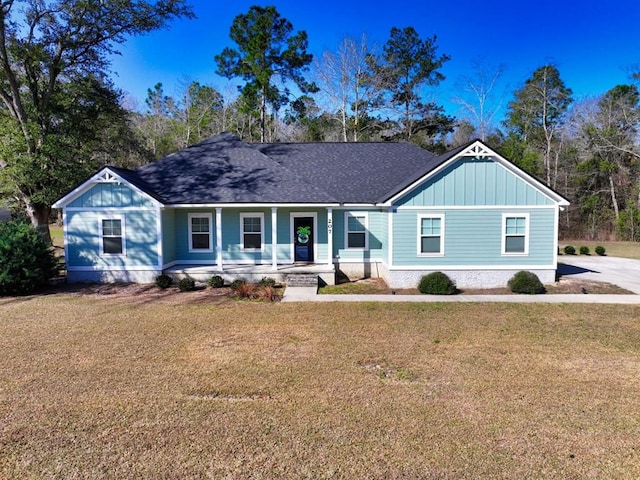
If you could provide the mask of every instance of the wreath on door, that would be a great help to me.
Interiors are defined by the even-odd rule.
[[[311,232],[311,227],[309,226],[301,226],[297,228],[296,232],[299,244],[304,244],[308,243]]]

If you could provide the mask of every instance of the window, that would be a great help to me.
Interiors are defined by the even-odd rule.
[[[508,255],[524,255],[528,254],[528,227],[529,219],[528,215],[521,215],[503,214],[503,254]]]
[[[366,213],[354,212],[345,212],[346,236],[346,249],[368,249],[368,237],[367,233],[368,221],[368,217]]]
[[[418,215],[418,255],[428,256],[443,255],[444,253],[444,237],[443,233],[444,215]]]
[[[190,240],[189,247],[189,251],[206,251],[210,252],[213,250],[212,243],[212,214],[189,214],[189,236]]]
[[[117,218],[103,218],[101,221],[101,255],[125,255],[124,230],[124,224],[122,216]]]
[[[249,213],[241,214],[241,244],[243,250],[263,250],[263,234],[264,214]]]

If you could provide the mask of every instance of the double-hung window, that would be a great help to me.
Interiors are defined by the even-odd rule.
[[[212,241],[212,215],[209,213],[192,213],[188,215],[189,227],[189,250],[192,252],[210,252],[213,250]]]
[[[444,215],[418,215],[418,256],[438,256],[444,254]]]
[[[264,214],[260,213],[243,213],[240,215],[241,235],[241,246],[243,250],[255,251],[264,249]]]
[[[100,251],[101,255],[125,255],[124,217],[118,216],[117,217],[101,218],[101,232]]]
[[[347,249],[361,249],[365,250],[368,249],[368,236],[367,232],[368,228],[368,216],[366,212],[345,212],[345,221],[346,227],[345,231],[346,239],[345,243]]]
[[[503,255],[527,255],[529,243],[529,218],[528,214],[503,214],[503,246],[502,251]]]

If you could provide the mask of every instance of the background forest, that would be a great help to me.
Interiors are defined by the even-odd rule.
[[[423,36],[412,27],[392,28],[384,45],[373,45],[365,36],[344,38],[337,48],[314,58],[308,51],[307,33],[298,30],[273,7],[254,7],[236,17],[228,33],[233,44],[214,56],[218,75],[228,79],[228,87],[223,89],[184,78],[178,91],[166,93],[161,83],[150,85],[144,105],[136,105],[111,83],[108,57],[127,37],[160,28],[175,18],[188,18],[194,14],[183,0],[167,0],[159,2],[1,1],[0,66],[0,194],[14,210],[24,212],[36,226],[45,227],[52,214],[50,204],[103,165],[135,168],[223,131],[229,131],[250,142],[300,142],[408,141],[439,153],[479,137],[491,147],[568,198],[572,205],[561,214],[561,236],[591,239],[640,241],[640,115],[639,72],[630,72],[628,84],[614,86],[594,98],[576,99],[555,64],[542,64],[510,92],[499,88],[504,67],[480,60],[469,66],[467,77],[456,80],[454,101],[461,107],[457,117],[448,114],[432,92],[445,78],[440,69],[451,57],[438,49],[437,36]]]

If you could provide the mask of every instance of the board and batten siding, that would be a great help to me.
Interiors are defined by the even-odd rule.
[[[551,266],[554,262],[555,211],[551,208],[535,208],[511,210],[493,209],[442,209],[434,210],[398,210],[394,218],[394,239],[393,266],[421,266],[442,268],[460,266],[501,266],[508,267],[512,265]],[[502,255],[503,212],[518,215],[529,214],[529,252],[525,255]],[[418,216],[425,214],[444,214],[443,230],[444,236],[444,256],[418,256]]]
[[[436,175],[414,189],[395,204],[405,206],[479,206],[483,205],[492,206],[531,206],[554,205],[554,202],[540,191],[492,159],[478,159],[465,157],[455,162]]]
[[[112,182],[106,183],[98,183],[82,194],[67,205],[67,208],[154,208],[155,206],[151,200],[123,184]]]
[[[160,261],[158,247],[157,220],[157,210],[129,210],[119,211],[115,209],[94,209],[87,211],[66,211],[66,239],[68,247],[66,262],[69,268],[82,267],[97,269],[112,267],[120,268],[125,267],[157,267]],[[124,231],[125,255],[100,255],[101,229],[100,223],[103,218],[123,217],[124,221]]]

